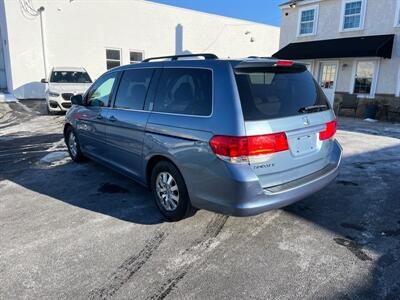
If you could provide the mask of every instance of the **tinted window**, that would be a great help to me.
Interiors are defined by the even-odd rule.
[[[153,71],[153,69],[139,69],[133,70],[125,71],[122,77],[116,96],[115,104],[114,106],[118,108],[131,109],[139,110],[143,109],[143,107],[147,92],[149,86]]]
[[[242,72],[235,74],[245,120],[259,120],[286,117],[300,114],[325,110],[329,110],[329,105],[325,95],[308,71],[292,71],[288,72],[282,71],[270,72],[257,70],[257,72]]]
[[[212,106],[212,73],[210,70],[202,69],[176,68],[165,68],[161,76],[156,100],[154,106],[154,110],[160,112],[174,113],[181,114],[206,116],[211,114]]]
[[[88,94],[87,98],[87,102],[89,106],[108,106],[109,101],[112,90],[116,77],[116,73],[113,73],[105,75],[95,82],[94,86],[91,89]]]
[[[50,78],[50,82],[55,83],[90,83],[92,82],[89,76],[86,72],[65,71],[53,71]]]

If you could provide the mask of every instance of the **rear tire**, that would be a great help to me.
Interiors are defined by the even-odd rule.
[[[161,161],[156,164],[151,173],[151,190],[157,206],[166,219],[170,221],[178,221],[190,216],[191,216],[194,210],[191,204],[186,185],[182,176],[178,169],[171,163],[167,161]]]
[[[71,158],[74,162],[81,162],[85,160],[85,156],[81,153],[80,145],[73,129],[70,125],[66,130],[65,135],[65,140],[68,150],[69,154]]]

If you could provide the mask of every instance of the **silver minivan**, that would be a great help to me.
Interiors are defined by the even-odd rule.
[[[286,206],[313,194],[327,185],[337,176],[342,152],[340,145],[334,138],[336,130],[336,121],[334,113],[321,89],[302,63],[265,58],[231,59],[218,59],[214,54],[195,54],[147,59],[141,63],[117,68],[108,71],[93,84],[84,95],[76,95],[71,99],[73,106],[67,113],[64,134],[71,158],[77,163],[89,157],[149,187],[162,214],[169,220],[179,220],[191,214],[197,208],[235,216],[247,216]]]

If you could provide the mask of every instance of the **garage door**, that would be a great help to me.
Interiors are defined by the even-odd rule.
[[[1,36],[1,31],[0,34],[0,91],[8,89],[7,88],[7,83],[5,70],[4,57],[3,44],[3,40]]]

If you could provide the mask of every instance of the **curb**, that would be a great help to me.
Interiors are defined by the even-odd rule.
[[[0,93],[0,103],[14,103],[19,101],[11,94],[6,94]]]

